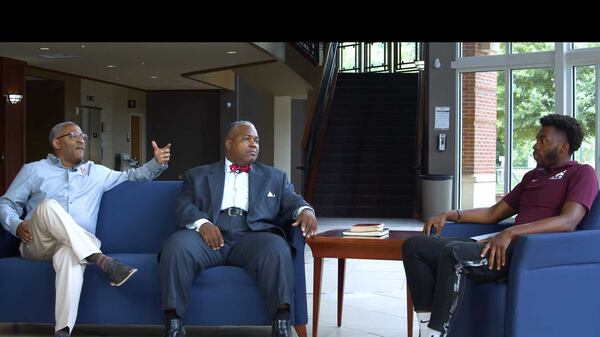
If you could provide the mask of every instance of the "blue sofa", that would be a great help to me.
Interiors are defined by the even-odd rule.
[[[477,284],[467,278],[467,290],[462,302],[455,315],[453,324],[448,337],[530,337],[599,336],[600,327],[600,194],[596,198],[590,211],[574,232],[535,234],[517,238],[512,258],[508,278],[502,282]],[[442,236],[472,236],[499,231],[506,228],[508,224],[487,225],[475,224],[449,224],[442,229]]]
[[[181,182],[171,181],[153,181],[149,182],[126,182],[107,192],[103,196],[98,217],[97,236],[102,242],[101,250],[105,253],[140,270],[122,287],[111,287],[103,273],[94,267],[86,267],[77,324],[109,324],[162,325],[164,321],[161,309],[157,265],[157,255],[163,241],[177,229],[174,219],[175,202],[181,187]],[[185,325],[271,325],[264,298],[255,283],[242,268],[228,266],[219,266],[208,269],[197,277],[190,293],[190,306],[184,318]],[[0,322],[29,323],[54,323],[54,273],[51,263],[23,260],[17,252],[18,240],[0,228]],[[292,242],[298,253],[294,258],[295,284],[295,297],[291,307],[292,321],[300,334],[308,320],[307,312],[304,261],[304,240],[298,227],[291,227],[290,232]]]

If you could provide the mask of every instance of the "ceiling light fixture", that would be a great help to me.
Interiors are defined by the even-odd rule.
[[[116,66],[114,65],[107,65],[108,68],[116,68]]]
[[[228,51],[225,53],[230,54],[237,54],[237,51]]]
[[[153,75],[149,77],[152,79],[155,79],[159,77],[157,76]]]
[[[51,49],[48,47],[40,47],[40,49],[39,47],[40,51],[48,51]]]
[[[18,103],[22,100],[23,96],[22,94],[6,94],[2,96],[8,97],[7,98],[8,102],[14,105]]]

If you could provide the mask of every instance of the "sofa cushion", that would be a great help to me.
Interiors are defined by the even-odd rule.
[[[0,320],[4,322],[37,323],[54,323],[54,283],[55,275],[51,262],[45,262],[26,260],[20,257],[0,258]]]
[[[114,258],[139,269],[122,287],[111,287],[107,281],[105,274],[95,267],[87,267],[78,316],[78,323],[103,324],[163,324],[164,319],[161,307],[157,259],[157,254],[110,254]],[[253,281],[242,268],[230,266],[216,266],[198,274],[190,291],[190,305],[184,318],[185,324],[210,325],[243,325],[270,324],[270,319],[267,315],[266,302]]]
[[[102,243],[101,250],[105,253],[158,253],[164,240],[177,229],[174,216],[176,200],[181,188],[181,181],[150,181],[146,182],[125,182],[111,190],[104,193],[100,206],[96,234]]]
[[[161,307],[156,254],[114,254],[110,256],[139,269],[122,287],[110,286],[104,273],[93,265],[86,268],[77,322],[83,324],[163,324],[164,319]],[[266,325],[270,324],[265,301],[256,284],[242,268],[230,266],[219,266],[210,268],[198,274],[190,292],[190,305],[184,320],[187,325]],[[0,320],[6,322],[54,324],[54,271],[50,262],[29,261],[18,257],[0,258],[0,289],[4,290],[1,296]]]

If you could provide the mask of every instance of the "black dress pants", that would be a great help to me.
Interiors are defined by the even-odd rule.
[[[248,228],[245,216],[229,216],[221,213],[217,225],[220,229],[224,239],[224,246],[217,250],[210,248],[197,232],[189,229],[182,229],[172,234],[162,246],[159,263],[159,272],[162,306],[164,310],[176,310],[177,314],[182,318],[188,305],[189,297],[188,293],[197,274],[210,267],[221,265],[231,265],[243,268],[257,284],[266,300],[270,314],[274,315],[278,307],[282,304],[292,304],[292,296],[294,287],[293,266],[290,246],[282,236],[268,232],[253,232]]]
[[[493,270],[488,269],[487,257],[481,258],[480,253],[485,244],[469,238],[445,238],[437,236],[415,236],[406,240],[403,245],[403,260],[408,284],[413,300],[415,311],[420,312],[431,312],[429,327],[441,332],[446,335],[450,326],[452,317],[459,305],[465,290],[465,276],[477,282],[489,282],[501,280],[507,276],[508,264],[513,248],[511,243],[506,252],[506,265],[497,270],[495,266]]]

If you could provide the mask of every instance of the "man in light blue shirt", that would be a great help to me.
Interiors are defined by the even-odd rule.
[[[75,123],[66,122],[55,125],[50,132],[49,138],[54,154],[48,154],[47,158],[24,165],[6,192],[0,199],[0,221],[4,229],[21,239],[20,250],[22,256],[27,259],[46,261],[52,261],[56,274],[56,295],[55,312],[57,337],[69,337],[75,323],[86,263],[94,263],[105,272],[111,285],[120,287],[137,269],[125,265],[101,253],[100,242],[95,236],[97,218],[102,194],[123,182],[130,180],[152,180],[165,170],[170,157],[170,144],[160,149],[153,140],[154,158],[141,167],[124,172],[114,171],[106,167],[84,159],[85,141],[87,137]],[[26,215],[21,221],[25,208]]]

